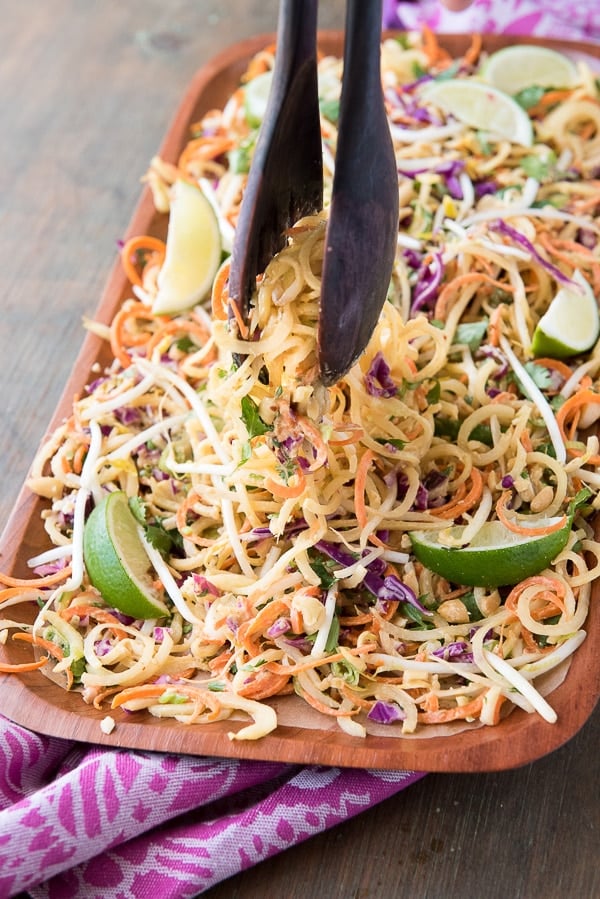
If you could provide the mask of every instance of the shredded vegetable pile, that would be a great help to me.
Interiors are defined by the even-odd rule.
[[[532,357],[533,331],[561,286],[577,290],[578,277],[600,293],[600,92],[594,74],[580,62],[580,85],[566,90],[543,89],[521,98],[535,130],[532,147],[521,146],[466,125],[427,102],[425,86],[439,78],[476,78],[483,59],[477,38],[464,58],[451,60],[430,34],[409,34],[382,44],[382,77],[399,172],[400,214],[398,249],[388,299],[367,351],[343,380],[328,390],[319,384],[315,348],[327,207],[335,156],[341,61],[324,56],[319,63],[326,197],[324,213],[295,223],[284,247],[259,279],[248,326],[229,316],[226,260],[215,281],[211,302],[173,316],[154,315],[151,307],[165,250],[163,242],[141,234],[122,249],[132,291],[109,326],[87,324],[111,345],[114,360],[74,403],[73,413],[39,452],[27,483],[46,500],[43,517],[51,548],[30,561],[35,577],[24,581],[2,575],[3,638],[29,641],[38,655],[29,665],[2,665],[2,671],[43,668],[98,708],[169,717],[186,724],[232,719],[232,739],[258,739],[278,726],[270,698],[293,694],[353,737],[374,732],[416,736],[436,725],[495,725],[515,706],[553,722],[557,718],[538,678],[560,668],[581,644],[600,553],[591,522],[600,502],[600,447],[593,425],[600,415],[600,352],[597,346],[566,359]],[[273,66],[274,49],[268,48],[252,59],[241,86],[223,109],[206,112],[176,163],[154,158],[146,175],[158,210],[168,215],[172,184],[182,178],[199,184],[217,212],[225,258],[229,252],[257,132],[244,105],[246,86]],[[85,519],[109,491],[125,491],[142,530],[156,589],[169,613],[160,619],[134,620],[107,604],[87,578],[82,551]],[[564,548],[550,564],[516,583],[486,587],[454,583],[419,563],[411,535],[437,533],[440,544],[468,546],[489,521],[522,538],[568,529]],[[33,626],[9,619],[7,609],[25,601],[39,603]],[[248,715],[254,720],[235,729],[233,720]]]

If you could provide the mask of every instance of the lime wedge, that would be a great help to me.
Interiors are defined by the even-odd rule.
[[[177,180],[173,187],[167,238],[165,259],[158,276],[158,292],[151,308],[155,314],[176,314],[205,299],[210,290],[221,259],[221,239],[218,221],[212,206],[200,188],[184,180]]]
[[[244,108],[246,120],[250,126],[254,128],[259,127],[264,118],[274,73],[270,70],[253,77],[243,88],[244,96]]]
[[[553,88],[569,88],[575,86],[580,81],[576,66],[567,56],[555,50],[540,46],[524,44],[518,44],[499,50],[491,55],[481,68],[481,76],[485,81],[508,94],[513,95],[528,87],[535,86]]]
[[[152,582],[151,566],[138,532],[138,525],[129,507],[127,496],[122,490],[108,494],[94,509],[86,521],[84,532],[84,560],[89,579],[100,593],[107,604],[134,618],[150,619],[164,616],[170,613],[160,598]]]
[[[435,82],[424,89],[423,98],[448,114],[452,115],[460,121],[479,130],[489,132],[499,137],[524,146],[531,146],[533,142],[533,128],[527,112],[507,94],[493,86],[472,80],[457,78]]]
[[[534,356],[539,357],[565,358],[585,352],[593,347],[600,334],[600,325],[598,302],[588,282],[578,270],[573,274],[573,281],[580,286],[581,290],[564,286],[559,289],[546,312],[539,321],[533,335],[531,350]]]
[[[562,528],[545,535],[528,537],[509,531],[500,521],[486,522],[469,546],[458,548],[447,547],[438,542],[438,532],[416,531],[409,534],[414,554],[423,565],[455,584],[462,585],[490,587],[502,585],[513,585],[528,577],[540,572],[558,555],[567,543],[572,522],[568,520]],[[536,520],[536,527],[555,525],[559,518],[554,517],[546,520]],[[459,539],[465,527],[455,526],[450,531],[453,538]]]

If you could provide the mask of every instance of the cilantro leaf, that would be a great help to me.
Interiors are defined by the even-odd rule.
[[[524,368],[530,376],[535,384],[542,390],[550,388],[552,384],[552,372],[547,368],[534,362],[530,361],[525,363]]]
[[[488,325],[488,319],[484,318],[478,321],[462,323],[457,327],[453,342],[455,344],[466,344],[472,352],[475,352],[480,346],[487,331]]]
[[[526,175],[540,181],[550,178],[553,174],[556,161],[556,155],[552,150],[543,158],[537,155],[527,156],[521,159],[521,165]]]
[[[250,438],[264,434],[273,429],[263,421],[259,414],[257,404],[248,396],[244,396],[241,401],[241,416],[248,432]]]
[[[339,111],[340,103],[338,98],[331,99],[319,98],[319,108],[322,116],[335,124],[338,122],[339,116]]]
[[[329,632],[325,646],[325,652],[333,652],[337,647],[339,639],[340,625],[338,617],[334,616],[332,620]]]
[[[520,106],[527,110],[537,105],[546,92],[547,88],[537,85],[533,85],[523,89],[514,95],[513,98]]]
[[[164,557],[171,555],[174,551],[183,549],[183,539],[180,533],[176,529],[170,530],[165,529],[162,523],[159,522],[148,525],[144,528],[146,538],[151,545]]]

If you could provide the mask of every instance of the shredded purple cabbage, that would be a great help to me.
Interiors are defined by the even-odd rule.
[[[172,634],[172,628],[168,627],[160,626],[154,627],[153,636],[157,643],[162,643],[166,635]]]
[[[123,406],[114,410],[114,416],[121,424],[128,425],[139,423],[141,420],[141,414],[139,408],[135,407]]]
[[[120,610],[113,608],[111,610],[112,615],[121,623],[126,625],[130,625],[137,620],[133,617],[121,612]]]
[[[237,635],[238,630],[239,628],[239,624],[238,620],[232,617],[226,617],[226,625],[233,635]]]
[[[291,638],[285,638],[284,642],[288,645],[301,651],[302,652],[309,653],[312,648],[312,643],[306,637],[302,636]]]
[[[401,86],[397,91],[389,90],[386,94],[386,98],[390,101],[392,105],[401,110],[404,117],[411,119],[415,122],[420,122],[426,124],[438,125],[442,124],[441,119],[431,110],[421,106],[418,103],[409,91],[407,91],[405,86]],[[408,171],[407,176],[410,177],[417,173]],[[428,169],[423,169],[420,171],[428,171]]]
[[[291,627],[290,619],[284,618],[279,618],[267,629],[266,634],[271,638],[276,638],[281,636],[289,631]]]
[[[410,267],[418,271],[422,263],[422,258],[421,254],[410,248],[405,248],[402,254],[404,258]]]
[[[450,661],[473,662],[474,658],[472,652],[468,651],[468,644],[462,641],[457,641],[433,651],[431,655]]]
[[[482,180],[473,182],[474,192],[477,199],[478,199],[486,195],[491,195],[496,193],[498,189],[497,183],[492,179],[484,179]]]
[[[577,241],[588,249],[592,250],[596,248],[598,241],[597,235],[589,229],[582,229],[584,228],[578,230],[576,237]]]
[[[387,398],[395,396],[397,392],[397,386],[390,374],[391,370],[382,353],[378,352],[374,358],[367,372],[364,377],[365,386],[369,395]]]
[[[193,583],[195,589],[202,593],[208,593],[216,597],[221,596],[221,591],[204,576],[193,572]]]
[[[509,475],[505,475],[501,480],[501,486],[505,489],[511,489],[514,485],[514,481],[513,477]]]
[[[490,225],[492,229],[500,232],[511,238],[512,241],[528,251],[537,262],[541,265],[554,277],[556,281],[580,291],[580,287],[572,279],[567,276],[558,268],[543,257],[529,240],[520,232],[501,219],[499,219]]]
[[[378,601],[407,602],[412,605],[425,615],[433,614],[421,604],[412,590],[395,575],[384,576],[381,570],[381,559],[376,559],[366,566],[367,572],[362,582],[362,586],[370,592]],[[316,544],[316,548],[343,567],[348,567],[356,563],[357,559],[351,554],[336,544],[321,540]]]
[[[113,646],[111,642],[108,638],[104,638],[94,643],[94,649],[95,653],[98,657],[102,657],[108,654],[112,650]]]
[[[421,266],[417,274],[417,280],[413,290],[411,310],[412,313],[431,307],[437,296],[444,272],[444,268],[441,253],[436,253],[429,264]]]
[[[373,705],[367,714],[367,718],[377,723],[385,725],[391,724],[397,721],[405,720],[406,714],[394,703],[378,700]]]
[[[68,563],[67,558],[62,558],[55,561],[36,566],[33,570],[36,576],[43,577],[54,574],[59,571],[65,568]],[[72,515],[71,518],[72,523]]]
[[[413,509],[420,512],[425,511],[428,507],[429,494],[425,486],[421,483],[419,483],[413,505]]]
[[[395,575],[388,575],[383,579],[383,583],[378,592],[377,597],[382,600],[406,602],[418,609],[424,616],[433,614],[421,604],[410,587],[405,584]]]
[[[440,472],[433,470],[425,475],[423,482],[419,484],[414,502],[411,511],[424,511],[430,508],[435,508],[443,504],[446,498],[440,494],[435,497],[431,497],[430,493],[447,483],[447,477]],[[405,499],[409,483],[407,476],[401,471],[397,473],[397,495],[400,500]]]
[[[500,367],[490,376],[495,380],[499,380],[507,374],[509,369],[509,364],[507,358],[501,350],[489,344],[483,344],[478,348],[476,355],[477,358],[484,357],[489,358],[493,358]]]
[[[169,474],[156,467],[152,468],[152,475],[157,482],[169,480],[170,476]]]

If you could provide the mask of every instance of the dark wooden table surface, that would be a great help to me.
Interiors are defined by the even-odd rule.
[[[275,29],[277,0],[53,0],[44,2],[0,0],[0,409],[0,521],[5,521],[82,341],[81,316],[93,313],[121,236],[140,193],[139,179],[167,128],[175,108],[196,69],[221,49],[243,38]],[[204,894],[211,899],[341,897],[352,899],[494,897],[512,898],[600,897],[598,743],[600,716],[600,709],[569,744],[527,768],[495,774],[433,775],[368,812],[227,881]],[[321,3],[321,27],[338,29],[343,23],[343,0]]]

